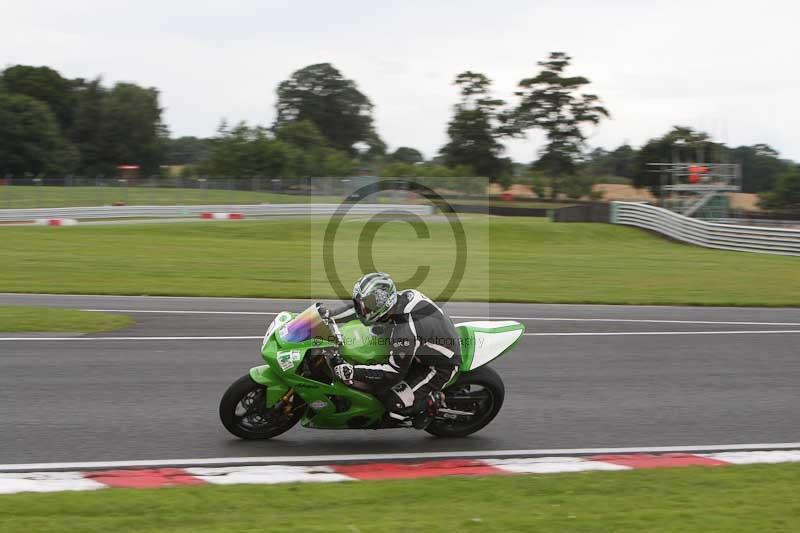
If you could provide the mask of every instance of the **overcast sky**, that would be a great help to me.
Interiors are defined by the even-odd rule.
[[[221,118],[270,125],[274,117],[275,87],[295,70],[312,63],[332,62],[373,101],[378,132],[391,148],[413,146],[432,156],[446,141],[446,125],[458,94],[451,80],[465,69],[484,73],[494,80],[497,95],[511,99],[517,81],[536,72],[536,63],[552,51],[567,51],[574,59],[573,73],[591,78],[590,91],[602,96],[613,117],[590,131],[590,145],[612,148],[625,141],[637,145],[677,124],[699,128],[732,145],[769,143],[787,157],[800,161],[800,34],[800,3],[795,1],[573,0],[392,1],[328,0],[279,1],[87,0],[38,1],[0,0],[0,65],[49,65],[68,77],[103,77],[106,82],[130,81],[160,89],[167,124],[174,135],[212,136]],[[530,161],[543,141],[539,134],[508,144],[508,152],[515,160]]]

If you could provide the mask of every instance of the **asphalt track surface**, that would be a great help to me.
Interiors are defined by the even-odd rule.
[[[525,324],[527,335],[514,351],[492,364],[506,382],[506,402],[496,421],[479,433],[466,439],[442,440],[414,430],[369,430],[326,431],[297,428],[271,441],[245,442],[228,435],[217,418],[218,401],[229,384],[260,362],[258,339],[277,311],[302,309],[308,302],[299,300],[23,295],[0,294],[0,305],[33,305],[128,312],[138,323],[130,329],[72,339],[62,334],[58,339],[0,333],[0,464],[44,462],[138,460],[339,454],[508,450],[542,448],[632,447],[800,442],[800,309],[770,309],[455,303],[446,307],[455,320],[515,318]]]

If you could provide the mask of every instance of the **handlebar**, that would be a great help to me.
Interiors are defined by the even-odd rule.
[[[318,303],[318,310],[322,319],[326,322],[333,333],[339,346],[344,345],[344,339],[334,318],[348,311],[353,305],[345,303],[333,310],[328,309],[324,304]]]
[[[329,312],[331,317],[336,317],[340,315],[344,314],[351,310],[354,306],[352,301],[345,301],[336,307],[332,308]]]

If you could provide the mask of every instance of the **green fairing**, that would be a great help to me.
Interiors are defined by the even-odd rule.
[[[273,330],[262,348],[262,357],[267,364],[251,369],[250,374],[255,381],[267,386],[267,407],[272,407],[291,388],[310,406],[301,422],[302,426],[323,429],[346,429],[348,421],[356,417],[362,417],[360,425],[367,427],[378,424],[383,416],[384,410],[382,403],[372,395],[353,389],[338,381],[332,384],[322,383],[296,374],[308,350],[336,346],[327,340],[311,339],[296,343],[281,341]],[[376,364],[388,359],[388,346],[385,337],[373,335],[369,328],[355,320],[339,326],[345,342],[340,349],[343,356],[355,364]],[[337,413],[335,405],[330,401],[329,396],[345,397],[350,403],[349,409]]]
[[[266,403],[267,407],[272,407],[284,395],[288,392],[288,386],[284,384],[281,380],[274,375],[269,365],[261,365],[250,369],[249,373],[252,379],[258,383],[266,386]]]
[[[461,365],[459,370],[462,372],[470,368],[474,355],[474,343],[472,339],[473,337],[472,333],[466,327],[458,327],[457,330],[460,336],[461,352]],[[455,377],[451,381],[457,378]]]
[[[360,364],[379,364],[387,361],[390,349],[389,344],[389,339],[384,335],[375,335],[368,326],[364,326],[359,320],[354,320],[342,326],[340,329],[345,339],[345,343],[340,349],[343,356],[353,363]]]
[[[250,369],[250,376],[258,383],[265,385],[267,390],[266,401],[267,407],[272,407],[291,389],[297,393],[309,407],[301,421],[302,426],[321,429],[347,429],[356,419],[359,427],[377,427],[385,412],[381,402],[373,395],[353,389],[338,381],[332,384],[319,382],[297,374],[309,349],[332,348],[337,346],[328,340],[312,339],[296,343],[283,341],[277,333],[296,314],[282,313],[276,319],[275,327],[268,332],[261,353],[266,364]],[[344,341],[339,351],[349,362],[356,364],[377,364],[387,361],[389,353],[388,339],[380,332],[375,333],[356,319],[339,326]],[[473,328],[458,327],[462,345],[462,363],[460,371],[468,371],[474,356]],[[346,409],[337,411],[337,406],[332,403],[330,396],[344,397],[350,404]]]

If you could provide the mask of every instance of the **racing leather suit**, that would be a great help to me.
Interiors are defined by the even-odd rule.
[[[419,411],[431,392],[441,390],[456,373],[461,361],[460,339],[453,323],[435,303],[416,290],[406,290],[398,293],[397,302],[384,321],[372,327],[386,327],[390,345],[390,355],[387,363],[371,365],[353,365],[353,380],[359,388],[366,388],[381,398],[388,411],[400,415],[411,415]],[[339,320],[355,314],[354,310],[333,317]]]

